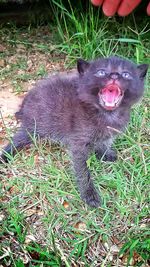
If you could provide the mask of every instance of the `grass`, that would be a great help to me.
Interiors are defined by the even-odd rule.
[[[45,142],[39,142],[15,156],[7,167],[1,165],[0,196],[0,261],[2,265],[22,267],[27,266],[80,266],[92,267],[101,266],[148,266],[150,250],[148,225],[149,221],[149,181],[150,173],[149,132],[149,124],[150,118],[148,110],[149,101],[150,77],[150,72],[147,77],[145,94],[142,102],[134,107],[128,128],[124,134],[120,136],[115,144],[119,156],[118,161],[113,164],[109,163],[98,162],[94,155],[88,160],[88,165],[95,180],[95,184],[101,193],[103,201],[102,206],[97,209],[92,209],[86,206],[81,200],[78,193],[69,157],[65,148]],[[31,27],[24,29],[19,29],[14,26],[1,28],[2,43],[6,48],[0,55],[1,59],[5,59],[5,65],[0,72],[0,76],[4,85],[9,81],[15,93],[19,93],[27,90],[25,85],[51,71],[55,71],[62,68],[61,61],[65,62],[64,68],[73,64],[78,56],[86,59],[115,54],[132,59],[136,62],[149,62],[150,55],[149,42],[150,31],[148,32],[147,17],[140,23],[132,16],[127,19],[104,19],[101,15],[99,10],[95,9],[90,5],[87,13],[83,12],[79,14],[78,10],[63,6],[62,1],[53,1],[53,8],[57,24],[46,27],[35,29]],[[59,35],[51,34],[50,28],[54,30],[57,26]],[[43,36],[43,30],[47,33]]]
[[[108,56],[113,54],[117,54],[126,57],[136,60],[138,63],[147,57],[145,56],[149,50],[149,35],[150,37],[148,18],[144,18],[144,22],[139,20],[138,25],[135,18],[131,16],[128,20],[124,19],[108,18],[107,19],[102,16],[100,9],[94,9],[89,2],[86,13],[83,11],[84,7],[80,4],[80,9],[72,7],[70,0],[68,2],[69,7],[64,6],[64,1],[60,0],[58,1],[52,0],[53,5],[52,5],[57,25],[58,32],[60,36],[62,43],[60,46],[62,52],[66,53],[67,57],[66,60],[69,65],[73,62],[75,57],[83,57],[87,59],[92,58],[99,56]]]

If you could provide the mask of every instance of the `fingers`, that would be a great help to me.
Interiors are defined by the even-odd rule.
[[[118,15],[122,16],[126,16],[130,14],[141,1],[142,0],[123,0],[120,5],[118,11]]]
[[[103,8],[102,6],[103,11],[106,16],[113,16],[117,11],[119,5],[121,1],[122,0],[114,0],[116,1],[112,0],[105,0],[103,4]]]
[[[139,4],[142,0],[91,0],[92,4],[96,6],[101,6],[103,3],[103,8],[102,6],[103,11],[106,16],[111,16],[115,15],[116,11],[120,16],[126,16],[130,14]],[[150,17],[150,1],[147,7],[147,13]]]
[[[105,0],[91,0],[92,4],[96,6],[100,6],[103,2]]]
[[[147,13],[150,17],[150,1],[147,7]]]

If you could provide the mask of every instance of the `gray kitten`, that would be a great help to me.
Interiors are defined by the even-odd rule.
[[[74,74],[58,75],[49,77],[40,81],[26,96],[22,104],[20,111],[16,113],[16,118],[21,120],[21,127],[15,135],[12,140],[13,145],[9,143],[4,149],[5,153],[0,157],[7,162],[7,154],[13,154],[18,150],[31,143],[31,136],[34,134],[42,138],[50,138],[51,140],[61,142],[67,146],[71,155],[77,180],[77,184],[80,192],[81,197],[86,203],[92,207],[98,207],[100,204],[100,198],[98,193],[93,184],[86,162],[92,152],[96,153],[97,158],[104,156],[104,160],[114,161],[117,157],[116,153],[111,147],[113,142],[117,135],[117,132],[111,128],[121,131],[125,128],[129,120],[131,106],[139,100],[143,94],[144,88],[144,79],[148,68],[148,64],[137,65],[127,60],[117,57],[109,57],[89,62],[79,59],[77,63],[77,72]]]

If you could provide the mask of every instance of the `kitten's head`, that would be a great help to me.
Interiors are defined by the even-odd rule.
[[[116,57],[111,57],[107,58],[99,59],[89,62],[79,59],[77,63],[77,67],[79,74],[80,83],[78,91],[80,100],[84,102],[88,103],[98,108],[102,108],[108,111],[112,111],[123,105],[129,107],[138,101],[143,94],[144,88],[144,79],[146,75],[148,68],[148,64],[137,65],[129,61],[122,58]]]

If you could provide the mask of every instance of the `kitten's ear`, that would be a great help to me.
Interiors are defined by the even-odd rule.
[[[78,59],[77,62],[77,69],[80,75],[81,74],[82,75],[83,73],[84,75],[84,73],[88,68],[90,64],[90,63],[82,59]]]
[[[148,70],[149,66],[148,64],[140,64],[142,65],[138,65],[137,68],[140,79],[144,79]]]

